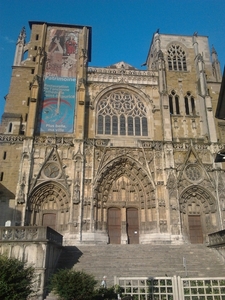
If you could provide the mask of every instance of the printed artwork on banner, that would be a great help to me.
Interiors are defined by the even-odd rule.
[[[74,116],[75,103],[76,83],[76,78],[47,76],[44,81],[44,92],[42,106],[42,111],[40,129],[41,132],[54,132],[71,133],[73,132]]]
[[[47,43],[47,59],[45,69],[44,83],[40,121],[40,132],[51,132],[72,133],[74,125],[74,114],[76,99],[76,71],[78,47],[78,38],[79,34],[78,30],[73,30],[66,28],[50,28]]]

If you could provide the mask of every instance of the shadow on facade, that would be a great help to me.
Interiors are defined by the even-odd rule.
[[[1,200],[8,199],[13,199],[15,198],[15,194],[8,190],[5,186],[0,183],[0,198]]]
[[[79,258],[84,254],[75,246],[64,246],[58,262],[56,269],[69,269],[73,268],[75,264],[79,263]]]
[[[0,217],[0,226],[11,226],[20,225],[19,223],[18,225],[17,219],[20,223],[21,217],[21,212],[15,209],[15,194],[13,193],[9,190],[2,184],[0,182],[0,200],[1,204]]]

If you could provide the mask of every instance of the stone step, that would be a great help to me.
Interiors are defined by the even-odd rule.
[[[152,277],[171,276],[178,275],[176,276],[186,277],[186,272],[188,277],[223,277],[225,273],[225,266],[223,262],[217,254],[215,250],[208,248],[204,245],[194,245],[187,244],[183,245],[80,245],[76,247],[65,247],[59,261],[58,268],[73,268],[76,270],[81,270],[94,275],[97,280],[101,282],[103,276],[106,275],[108,286],[114,285],[114,276],[121,277]],[[186,270],[183,265],[183,257],[186,261]]]

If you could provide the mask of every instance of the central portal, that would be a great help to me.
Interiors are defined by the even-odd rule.
[[[121,244],[122,226],[122,224],[121,209],[117,208],[109,208],[108,211],[108,227],[109,243],[112,244]],[[139,242],[139,228],[138,213],[138,209],[136,208],[128,208],[127,207],[125,216],[126,220],[126,227],[127,243],[130,244],[138,244]]]

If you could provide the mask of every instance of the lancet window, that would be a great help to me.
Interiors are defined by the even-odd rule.
[[[139,95],[131,93],[127,91],[123,90],[118,90],[107,93],[103,96],[98,103],[97,108],[97,134],[111,135],[128,136],[147,136],[148,132],[147,111],[145,106],[141,100]]]
[[[186,115],[191,115],[195,116],[196,114],[195,100],[193,96],[192,96],[190,92],[187,92],[186,96],[184,97],[185,105],[185,111]]]
[[[185,52],[180,45],[171,45],[167,52],[168,64],[168,66],[169,70],[178,71],[187,71],[186,54]]]
[[[169,100],[170,114],[174,115],[175,114],[180,114],[179,99],[179,97],[174,90],[172,90],[169,96]]]

